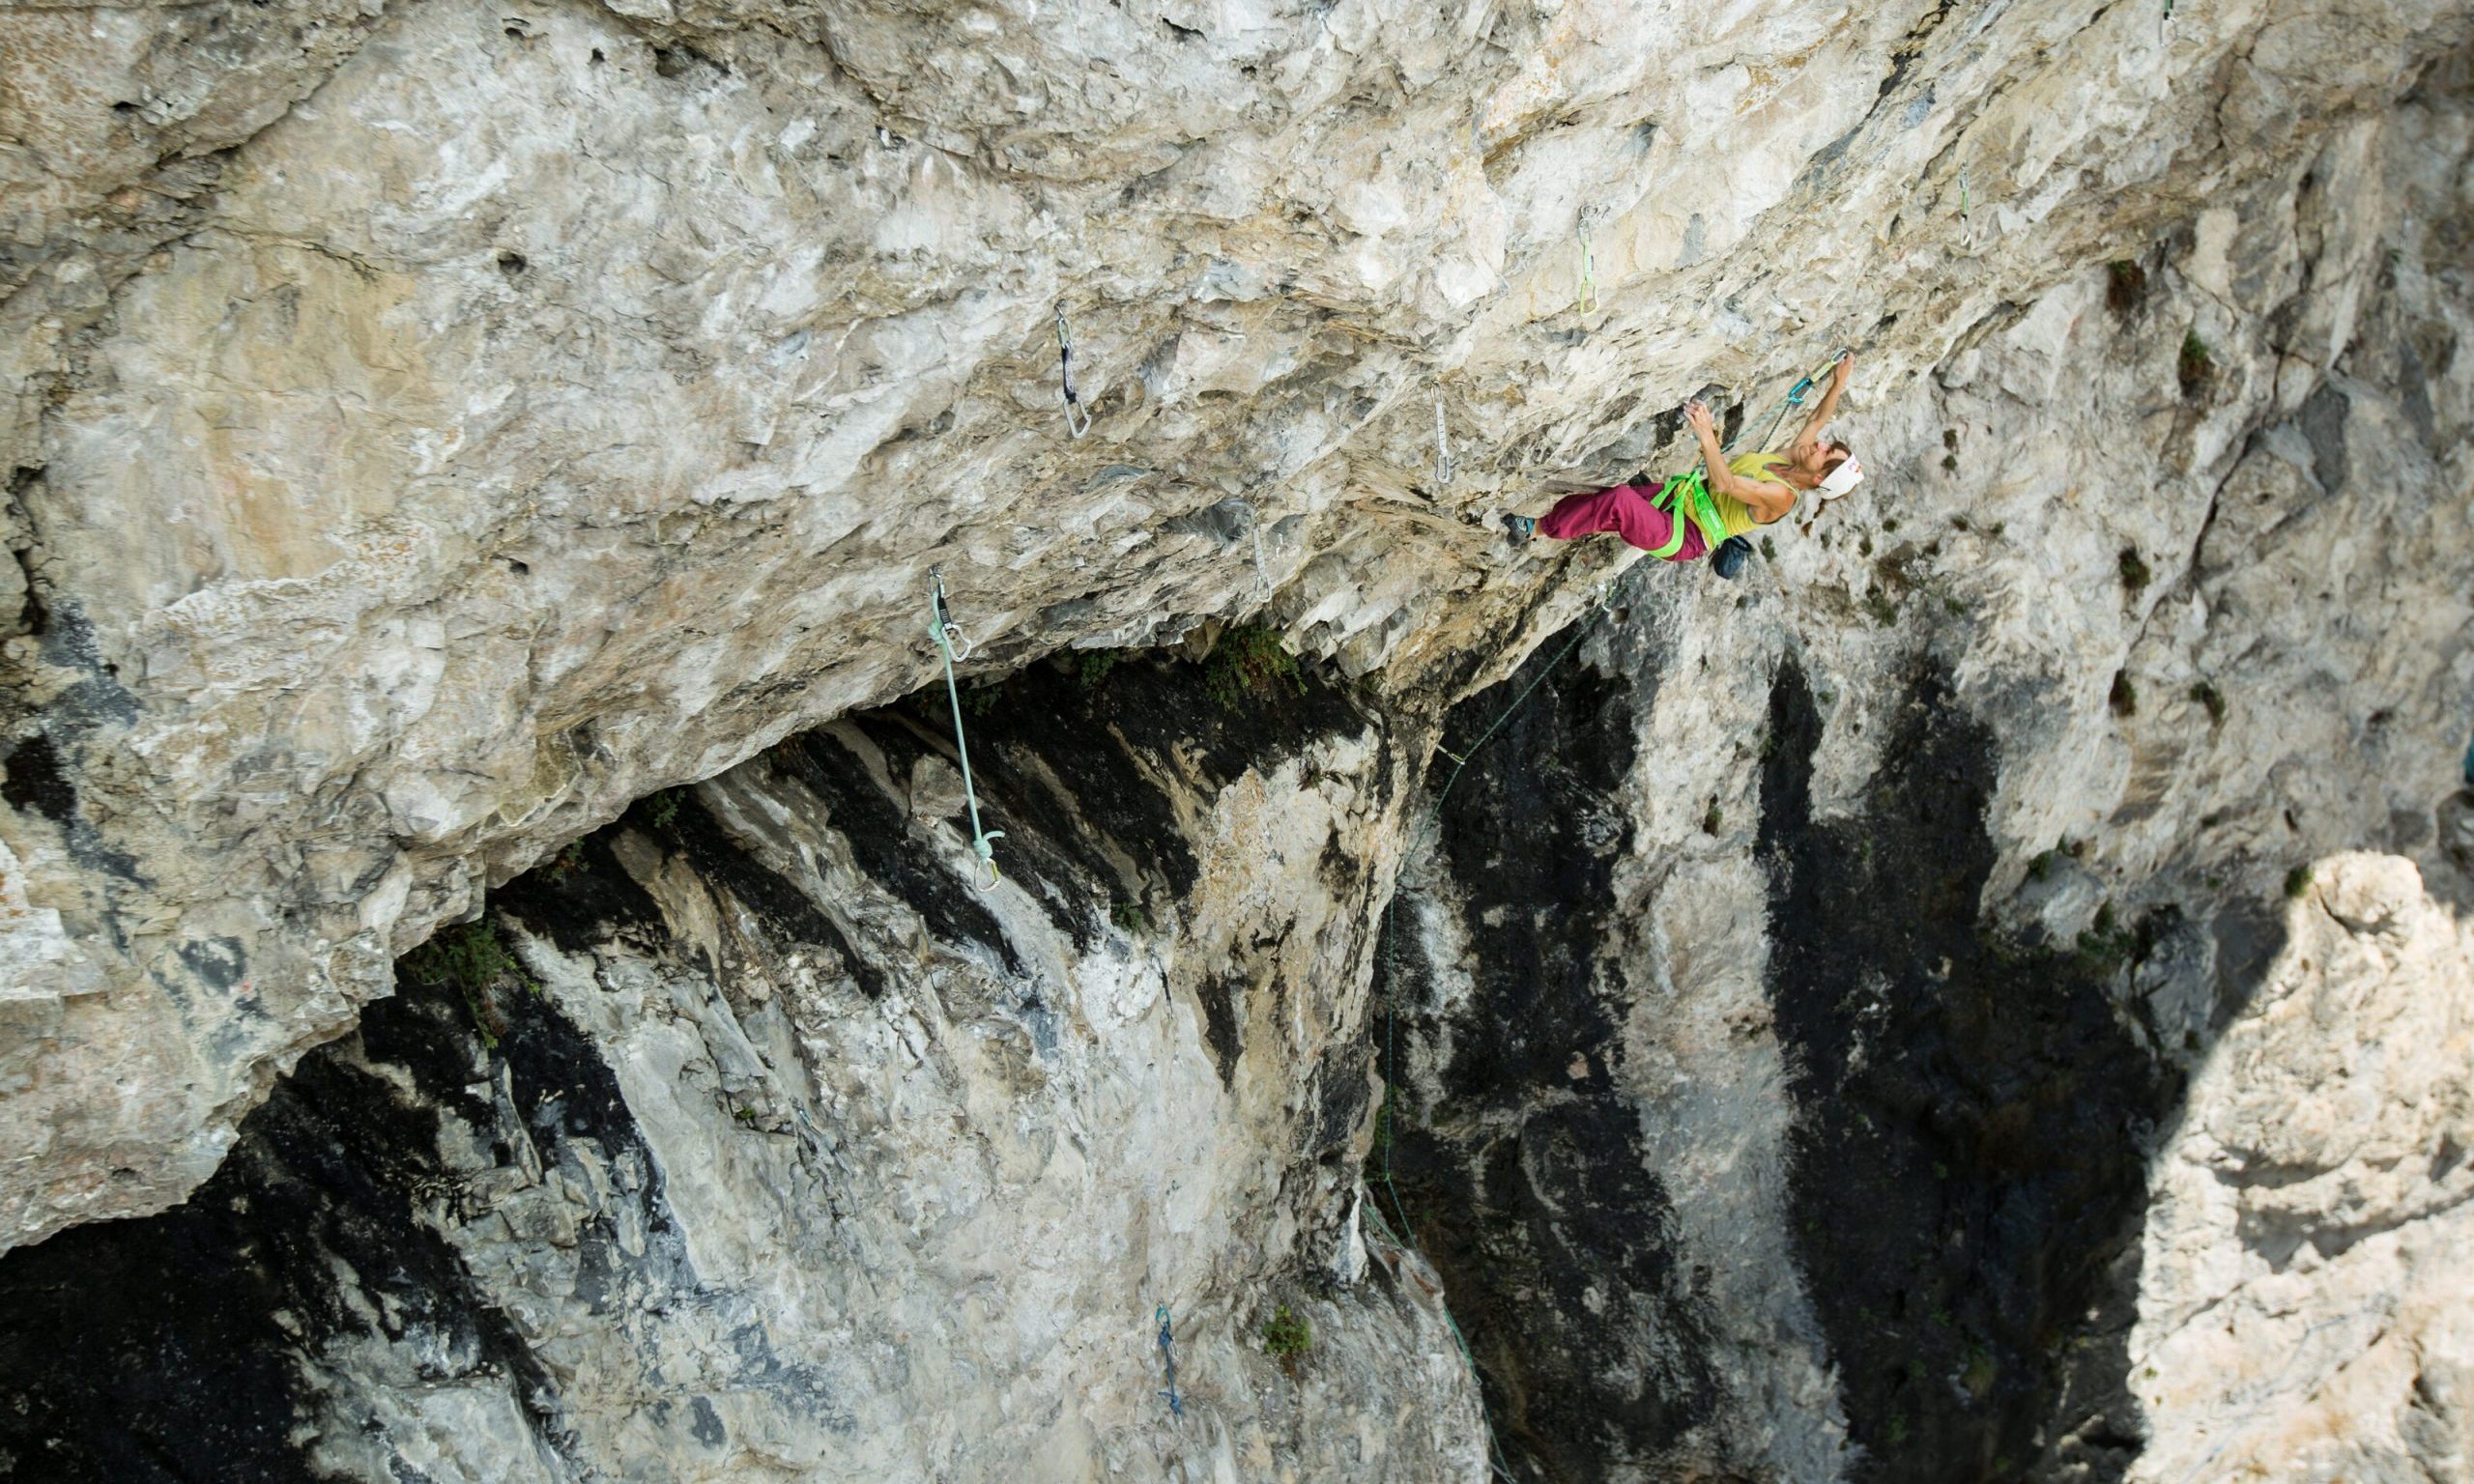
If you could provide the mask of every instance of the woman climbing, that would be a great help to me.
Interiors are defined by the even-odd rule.
[[[1709,406],[1696,398],[1683,409],[1700,445],[1704,467],[1668,479],[1658,486],[1629,485],[1565,497],[1541,519],[1508,513],[1503,519],[1514,547],[1525,545],[1534,533],[1564,541],[1609,530],[1635,547],[1666,561],[1691,561],[1716,550],[1712,568],[1722,578],[1734,579],[1749,554],[1748,531],[1785,518],[1802,490],[1817,490],[1825,501],[1845,494],[1860,481],[1861,470],[1845,441],[1821,437],[1852,375],[1853,356],[1848,352],[1835,362],[1827,390],[1786,453],[1753,452],[1726,458]]]

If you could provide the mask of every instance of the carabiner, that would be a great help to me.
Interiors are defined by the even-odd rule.
[[[1055,331],[1059,347],[1061,393],[1071,439],[1078,440],[1089,431],[1093,421],[1091,414],[1082,408],[1071,376],[1071,354],[1070,326],[1061,300],[1055,307]]]

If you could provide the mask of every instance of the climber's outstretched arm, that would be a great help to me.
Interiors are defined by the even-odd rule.
[[[1817,444],[1822,431],[1835,414],[1840,397],[1852,376],[1853,352],[1842,353],[1832,371],[1825,394],[1798,434],[1789,451],[1798,462],[1803,461]]]
[[[1707,404],[1696,398],[1685,405],[1686,418],[1698,440],[1708,475],[1707,484],[1712,492],[1729,495],[1742,501],[1762,524],[1771,522],[1783,517],[1795,502],[1796,490],[1782,483],[1753,479],[1735,473],[1729,467],[1715,431],[1713,415]]]

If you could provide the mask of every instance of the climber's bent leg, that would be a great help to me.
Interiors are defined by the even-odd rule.
[[[1564,541],[1600,532],[1614,532],[1629,545],[1654,554],[1668,545],[1675,535],[1674,518],[1652,503],[1650,489],[1638,486],[1622,486],[1566,497],[1536,524],[1537,533]],[[1707,544],[1697,528],[1685,522],[1683,544],[1666,559],[1688,562],[1706,555]]]

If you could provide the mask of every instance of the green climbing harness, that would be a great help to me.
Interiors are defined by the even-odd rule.
[[[974,890],[987,891],[995,885],[1000,876],[992,856],[992,841],[1003,837],[1002,831],[991,832],[983,828],[968,756],[955,669],[957,663],[967,658],[972,648],[958,625],[952,622],[939,569],[932,569],[932,635],[941,654],[953,714],[959,761],[965,791],[973,836],[973,848],[988,876],[985,882],[981,881],[976,868],[970,880]]]
[[[1672,515],[1681,513],[1690,521],[1690,528],[1682,520],[1673,521],[1669,540],[1650,555],[1661,560],[1672,558],[1684,543],[1688,529],[1696,527],[1702,533],[1707,547],[1713,549],[1729,536],[1721,517],[1715,508],[1704,470],[1698,467],[1670,480],[1652,499],[1653,504]]]

